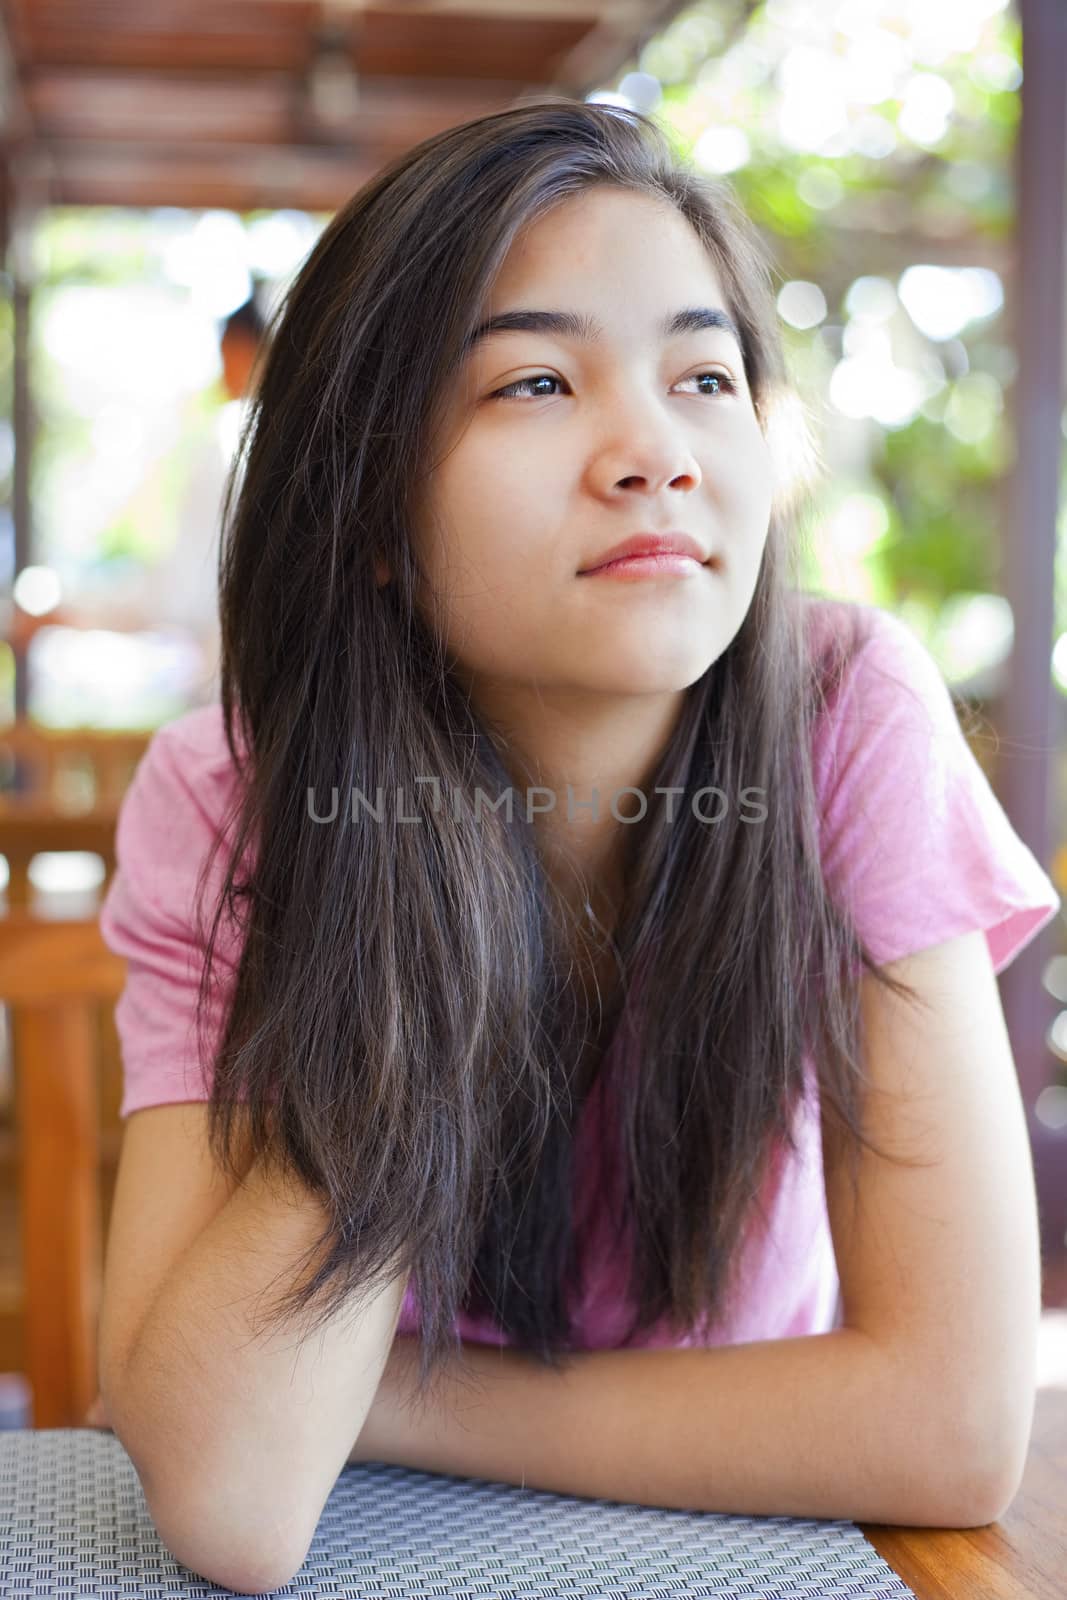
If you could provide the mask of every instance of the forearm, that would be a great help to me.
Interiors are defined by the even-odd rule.
[[[116,1433],[134,1461],[161,1533],[203,1541],[178,1557],[200,1571],[214,1528],[224,1548],[239,1552],[270,1538],[272,1549],[292,1548],[308,1537],[372,1401],[390,1346],[405,1284],[399,1279],[359,1306],[347,1306],[311,1338],[293,1324],[267,1331],[265,1312],[278,1296],[311,1270],[303,1257],[325,1227],[326,1212],[316,1197],[270,1187],[258,1162],[168,1276],[147,1315],[121,1374],[114,1375],[104,1396]]]
[[[395,1339],[387,1371],[352,1459],[378,1459],[423,1470],[475,1477],[564,1494],[675,1509],[750,1515],[779,1515],[925,1526],[961,1526],[986,1521],[987,1483],[974,1461],[967,1479],[968,1440],[951,1449],[935,1403],[863,1333],[844,1327],[825,1334],[718,1347],[615,1350],[577,1354],[569,1371],[557,1375],[515,1349],[464,1344],[464,1355],[478,1382],[449,1379],[440,1404],[420,1410],[406,1405],[416,1354],[414,1339]]]

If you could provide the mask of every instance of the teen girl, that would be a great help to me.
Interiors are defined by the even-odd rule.
[[[551,98],[479,119],[421,144],[358,192],[320,238],[270,328],[221,553],[222,699],[158,731],[125,798],[102,930],[129,970],[119,1008],[127,1123],[109,1238],[99,1347],[102,1403],[136,1466],[162,1538],[187,1566],[236,1589],[273,1588],[299,1568],[340,1468],[367,1459],[651,1506],[956,1526],[992,1520],[1016,1492],[1030,1431],[1040,1297],[1037,1215],[1025,1121],[994,976],[1057,911],[1056,890],[1011,827],[964,739],[946,683],[912,631],[883,611],[802,593],[796,579],[802,500],[786,469],[798,445],[767,260],[729,188],[690,169],[643,115]],[[612,559],[629,540],[660,555]]]

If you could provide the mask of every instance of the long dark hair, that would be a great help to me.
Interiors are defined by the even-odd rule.
[[[858,627],[814,653],[794,567],[807,502],[787,473],[778,485],[759,579],[740,631],[691,688],[654,783],[665,788],[762,789],[774,798],[759,826],[738,810],[710,829],[685,808],[669,827],[658,798],[626,833],[625,896],[609,940],[620,981],[610,1004],[591,1003],[574,977],[574,933],[544,870],[528,818],[436,805],[430,774],[450,793],[499,795],[510,782],[498,732],[478,717],[414,601],[419,570],[408,532],[432,468],[440,403],[517,231],[568,196],[605,182],[672,202],[705,244],[742,337],[745,372],[765,432],[795,404],[778,335],[771,271],[757,233],[726,184],[694,172],[651,118],[561,96],[482,117],[421,143],[363,187],[326,227],[271,321],[225,512],[220,568],[222,714],[237,784],[224,886],[214,908],[198,1005],[202,1070],[211,1074],[209,1130],[215,1155],[234,1176],[237,1115],[256,1155],[311,1187],[329,1208],[330,1226],[271,1315],[317,1326],[344,1302],[411,1268],[422,1315],[419,1393],[458,1344],[456,1312],[490,1313],[518,1345],[558,1369],[576,1347],[566,1302],[583,1262],[574,1216],[572,1155],[577,1118],[594,1084],[609,1077],[617,1108],[605,1130],[624,1172],[620,1216],[632,1226],[631,1337],[666,1315],[682,1331],[728,1311],[741,1242],[775,1149],[790,1147],[806,1049],[815,1057],[828,1139],[848,1160],[854,1196],[862,1126],[859,979],[876,968],[822,881],[811,755],[812,729],[862,640]],[[216,940],[225,913],[244,941],[216,1050],[205,1026]],[[316,825],[332,793],[405,796],[404,808],[384,805],[381,821]],[[379,587],[375,563],[383,558],[394,580]]]

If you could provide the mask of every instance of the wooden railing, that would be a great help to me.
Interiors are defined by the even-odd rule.
[[[151,734],[116,732],[95,729],[49,730],[26,722],[0,727],[0,853],[7,858],[9,873],[7,903],[10,908],[27,908],[32,902],[29,868],[34,855],[44,852],[89,851],[102,857],[106,881],[114,868],[114,835],[119,805]]]
[[[101,1225],[100,1010],[111,1012],[124,984],[125,962],[106,948],[95,919],[47,921],[16,909],[0,920],[0,998],[9,1008],[13,1068],[18,1207],[22,1249],[23,1368],[32,1388],[34,1427],[78,1426],[96,1393],[96,1344],[103,1259]]]
[[[124,982],[125,964],[107,949],[97,927],[96,910],[115,866],[115,831],[120,803],[151,735],[94,729],[54,730],[22,722],[0,728],[0,850],[9,867],[5,914],[0,916],[0,1001],[7,1006],[9,1099],[0,1112],[0,1191],[4,1204],[4,1259],[0,1273],[0,1334],[6,1362],[25,1373],[32,1387],[34,1427],[78,1425],[96,1393],[96,1333],[102,1272],[102,1232],[121,1132],[114,1100],[122,1085],[113,1009]],[[63,897],[34,894],[29,873],[33,858],[41,852],[92,851],[103,860],[104,882],[91,891],[73,919]]]

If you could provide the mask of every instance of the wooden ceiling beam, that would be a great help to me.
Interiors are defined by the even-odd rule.
[[[234,3],[213,5],[202,15],[203,27],[190,9],[187,29],[161,27],[159,11],[142,4],[126,21],[113,17],[101,0],[87,0],[76,10],[57,16],[55,0],[6,0],[16,58],[28,71],[48,67],[102,67],[144,71],[204,71],[208,72],[301,71],[312,60],[323,14],[319,4],[270,7],[273,15],[264,16],[259,1],[245,0],[246,23],[239,28],[226,25],[235,13]],[[639,0],[584,1],[578,5],[549,0],[545,4],[512,6],[467,4],[452,8],[399,5],[357,12],[352,18],[351,52],[354,66],[369,75],[433,75],[454,70],[464,77],[508,77],[525,64],[536,69],[563,54],[608,17],[632,31],[645,8]],[[274,25],[283,10],[289,18],[287,27]]]
[[[286,73],[221,79],[171,74],[150,77],[140,74],[51,69],[36,72],[27,84],[27,97],[42,138],[129,139],[139,145],[177,139],[196,144],[206,140],[269,144],[287,141],[334,143],[330,137],[318,134],[309,123],[299,81]],[[409,143],[418,138],[419,127],[436,128],[501,107],[522,93],[524,81],[441,78],[432,81],[404,78],[363,80],[353,135],[356,139],[394,132]]]
[[[393,155],[401,153],[406,146],[354,145],[347,150],[316,147],[205,145],[146,146],[139,150],[127,143],[57,141],[50,147],[52,160],[44,203],[58,205],[173,206],[243,210],[295,207],[312,211],[333,211]]]
[[[10,119],[0,127],[0,149],[12,160],[16,150],[43,203],[260,207],[287,206],[332,210],[388,160],[446,128],[548,92],[580,97],[613,77],[679,11],[685,0],[428,0],[399,0],[377,7],[353,0],[349,45],[360,97],[350,128],[329,127],[315,117],[306,78],[328,10],[320,0],[0,0],[0,18],[8,23],[13,72],[32,133],[21,138]]]

